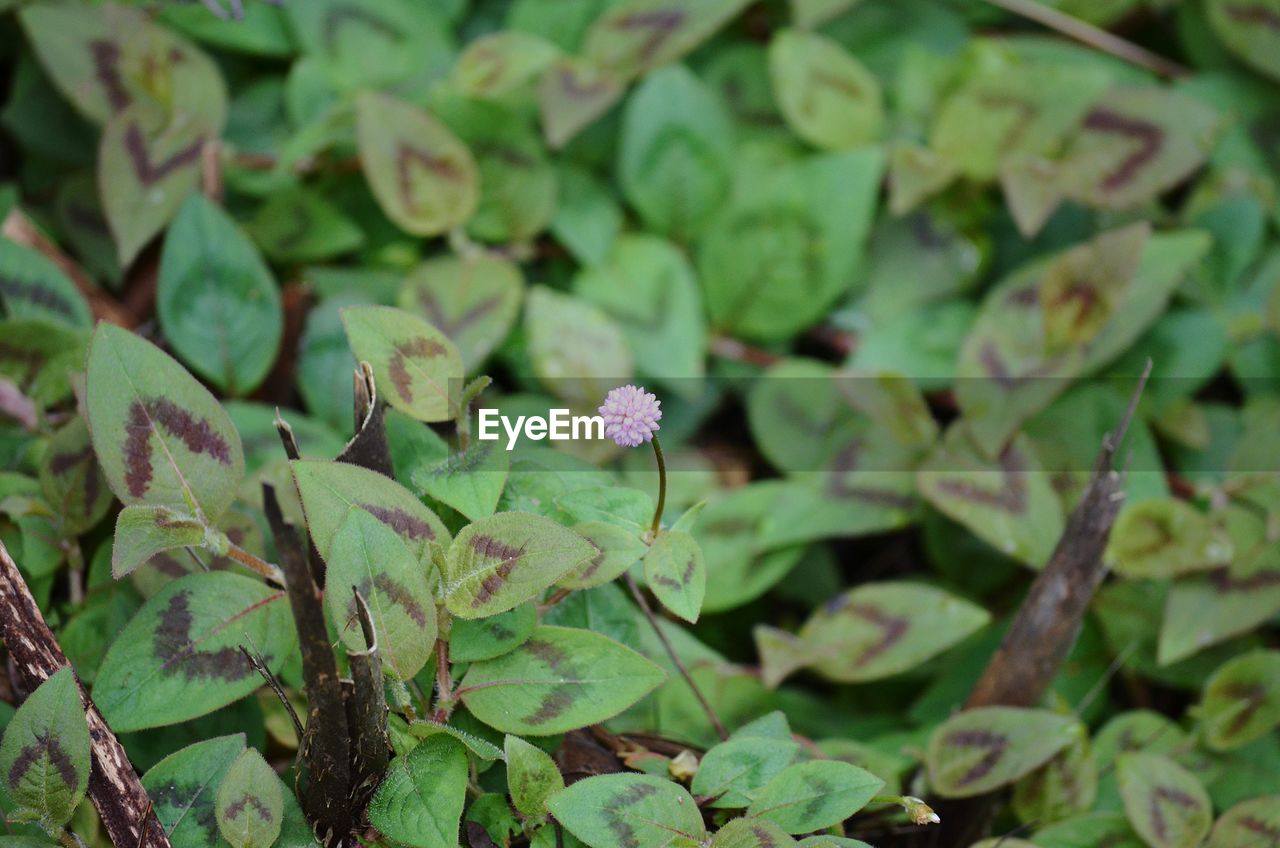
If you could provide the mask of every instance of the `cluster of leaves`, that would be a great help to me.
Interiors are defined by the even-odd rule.
[[[999,844],[1241,848],[1280,844],[1280,462],[1280,140],[1280,3],[1275,0],[1055,0],[1062,12],[1133,33],[1195,69],[1174,82],[963,0],[247,0],[235,21],[200,3],[0,1],[0,78],[10,81],[0,117],[0,412],[0,533],[72,662],[14,708],[0,700],[0,845],[105,840],[85,799],[91,745],[76,677],[123,742],[176,848],[293,848],[354,839],[418,848],[887,846],[929,813],[914,795],[957,800],[1003,792],[996,824],[1023,833]],[[1069,659],[1038,706],[961,708],[1031,580],[1046,563],[1148,356],[1157,366],[1127,439],[1126,501],[1105,554],[1109,569]],[[476,403],[513,415],[592,411],[608,389],[635,379],[663,396],[667,521],[651,532],[659,486],[647,448],[624,454],[605,441],[504,446],[476,438]]]

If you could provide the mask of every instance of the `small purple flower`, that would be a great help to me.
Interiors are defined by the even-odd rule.
[[[641,387],[628,385],[612,389],[598,410],[605,422],[605,435],[624,447],[634,447],[652,439],[659,427],[658,422],[661,418],[660,401]]]

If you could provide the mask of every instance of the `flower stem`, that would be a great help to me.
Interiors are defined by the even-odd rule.
[[[651,524],[650,533],[651,537],[656,537],[660,527],[665,505],[667,485],[667,476],[665,458],[656,432],[651,439],[659,473],[659,481],[658,498]]]

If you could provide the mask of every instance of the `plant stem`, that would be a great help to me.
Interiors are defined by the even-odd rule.
[[[665,458],[657,434],[653,434],[652,442],[659,474],[659,485],[658,498],[650,528],[650,536],[655,538],[659,530],[665,506],[667,483],[667,476]]]
[[[448,643],[442,638],[438,638],[436,643],[437,681],[437,689],[436,708],[433,715],[433,720],[442,723],[447,722],[452,709],[455,696],[449,668]]]
[[[661,627],[655,615],[637,584],[634,577],[628,572],[625,577],[632,595],[655,632],[669,657],[691,690],[715,730],[722,741],[729,739],[729,734],[713,708],[692,677],[688,669],[678,655],[669,639]]]
[[[227,556],[249,568],[280,588],[284,588],[285,584],[283,574],[278,566],[267,562],[231,542],[227,551]]]

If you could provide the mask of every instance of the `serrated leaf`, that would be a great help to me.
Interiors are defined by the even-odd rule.
[[[1108,567],[1127,578],[1164,578],[1177,576],[1187,572],[1211,570],[1229,565],[1233,554],[1230,539],[1203,513],[1183,501],[1172,498],[1150,498],[1125,505],[1115,521],[1104,557]]]
[[[506,653],[522,644],[532,633],[538,622],[537,610],[531,600],[502,613],[475,619],[456,618],[452,623],[449,638],[449,656],[451,661],[460,663],[491,659]]]
[[[12,318],[39,319],[78,328],[92,327],[93,319],[88,304],[73,282],[50,260],[38,252],[6,239],[0,239],[0,299],[5,315]]]
[[[383,398],[394,408],[421,421],[434,422],[452,419],[464,372],[461,358],[456,347],[442,332],[411,313],[398,309],[376,306],[354,306],[341,310],[341,316],[353,351],[357,358],[370,363]]]
[[[88,428],[84,419],[78,416],[58,430],[50,438],[40,465],[40,484],[45,497],[59,516],[63,528],[70,534],[81,533],[93,527],[105,516],[113,501],[112,494],[94,453]]]
[[[775,776],[753,796],[746,815],[771,820],[790,834],[808,833],[839,824],[866,805],[884,785],[884,781],[864,770],[846,762],[830,760],[815,760],[789,766]]]
[[[328,546],[325,605],[329,619],[349,651],[368,650],[358,616],[356,591],[364,598],[368,606],[380,654],[389,670],[403,682],[412,679],[430,659],[437,634],[436,606],[426,568],[406,545],[396,530],[366,509],[350,509],[334,530]]]
[[[1217,820],[1208,839],[1208,848],[1271,848],[1280,842],[1280,795],[1271,795],[1243,801],[1226,810]]]
[[[284,813],[284,802],[281,781],[256,749],[250,748],[241,753],[224,776],[216,796],[216,817],[220,834],[235,848],[270,848],[280,836]]]
[[[229,417],[212,395],[177,363],[152,344],[123,329],[103,323],[96,330],[89,350],[86,406],[95,452],[112,489],[124,503],[165,505],[182,510],[198,509],[206,521],[216,521],[235,497],[245,469],[240,439]]]
[[[1081,729],[1076,719],[1045,710],[1007,707],[988,707],[966,710],[946,720],[933,731],[929,741],[926,759],[930,782],[934,790],[944,797],[968,797],[985,793],[1014,781],[1042,765],[1061,750],[1079,738]]]
[[[756,736],[736,737],[713,747],[704,755],[690,785],[691,790],[696,796],[713,798],[710,805],[716,808],[746,808],[751,802],[752,796],[784,769],[796,761],[800,752],[799,744],[791,741],[789,733],[783,738],[776,738]]]
[[[497,514],[476,520],[461,531],[449,548],[444,567],[444,602],[452,613],[461,618],[477,618],[503,612],[535,597],[566,574],[582,566],[596,555],[596,549],[572,531],[544,517],[514,512]]]
[[[206,848],[219,843],[216,801],[218,790],[232,765],[245,750],[245,738],[242,733],[198,742],[165,757],[142,776],[142,783],[153,802],[155,814],[164,826],[174,848]]]
[[[193,574],[167,584],[143,606],[110,647],[97,674],[93,694],[97,705],[112,728],[119,732],[172,724],[201,716],[250,694],[261,685],[262,679],[238,650],[240,645],[253,646],[272,671],[278,671],[296,645],[296,635],[284,592],[270,588],[253,579],[227,572]]]
[[[526,735],[551,735],[602,721],[623,711],[663,682],[666,672],[637,653],[604,636],[584,630],[540,625],[520,647],[495,659],[471,664],[458,692],[473,715],[502,732]]]
[[[564,789],[564,780],[554,761],[545,751],[515,736],[507,735],[505,741],[508,789],[513,803],[517,810],[526,816],[533,817],[545,816],[547,812],[547,801],[556,794]]]
[[[69,820],[85,794],[89,779],[91,742],[79,686],[71,668],[64,667],[53,674],[37,687],[17,710],[6,726],[0,748],[0,773],[3,777],[5,794],[17,805],[16,815],[19,820],[39,822],[49,832],[56,832]]]
[[[688,622],[696,622],[700,614],[706,586],[706,569],[701,550],[695,539],[687,533],[676,531],[661,531],[653,541],[644,557],[644,570],[646,583],[664,607]]]
[[[798,136],[819,148],[839,150],[874,141],[882,134],[883,112],[879,82],[870,72],[837,42],[816,34],[784,29],[775,34],[769,46],[769,66],[775,97],[788,124]]]
[[[408,490],[389,477],[350,463],[301,460],[292,462],[291,467],[306,517],[308,529],[322,558],[328,559],[336,532],[351,510],[361,510],[372,515],[392,529],[420,563],[430,563],[432,543],[447,547],[450,541],[448,530],[437,516]]]
[[[549,807],[556,820],[590,848],[616,848],[621,845],[631,848],[665,848],[672,845],[684,848],[701,843],[705,835],[705,826],[694,800],[683,787],[664,779],[641,774],[610,774],[586,778],[575,783],[550,799]]]
[[[144,504],[126,506],[117,517],[112,550],[112,576],[118,579],[125,577],[160,553],[176,548],[202,545],[206,539],[206,527],[198,518],[167,507]]]
[[[458,348],[467,371],[477,368],[507,335],[515,321],[523,298],[524,282],[518,265],[494,254],[483,253],[475,256],[452,256],[436,257],[422,264],[406,278],[398,296],[398,305],[403,309],[419,314],[453,341]]]
[[[407,756],[396,757],[369,806],[368,820],[385,836],[399,843],[417,848],[454,848],[458,843],[458,834],[468,779],[468,762],[465,747],[458,740],[440,733],[420,742]]]
[[[361,166],[373,192],[384,212],[403,230],[417,236],[438,235],[464,223],[475,211],[479,197],[479,172],[475,161],[466,147],[446,126],[429,114],[401,100],[376,92],[362,92],[356,100],[356,126]]]
[[[1118,758],[1116,767],[1118,782],[1126,813],[1133,828],[1151,848],[1194,848],[1208,835],[1213,818],[1211,801],[1200,782],[1188,771],[1169,758],[1156,754],[1126,753]]]
[[[1258,651],[1234,658],[1218,669],[1206,682],[1202,703],[1199,709],[1199,720],[1206,745],[1215,750],[1234,749],[1265,736],[1280,723],[1280,651]]]
[[[157,286],[157,312],[161,326],[177,355],[218,388],[231,395],[246,395],[259,385],[274,363],[283,333],[283,312],[275,279],[255,249],[229,216],[205,196],[196,192],[184,201],[166,235]]]

